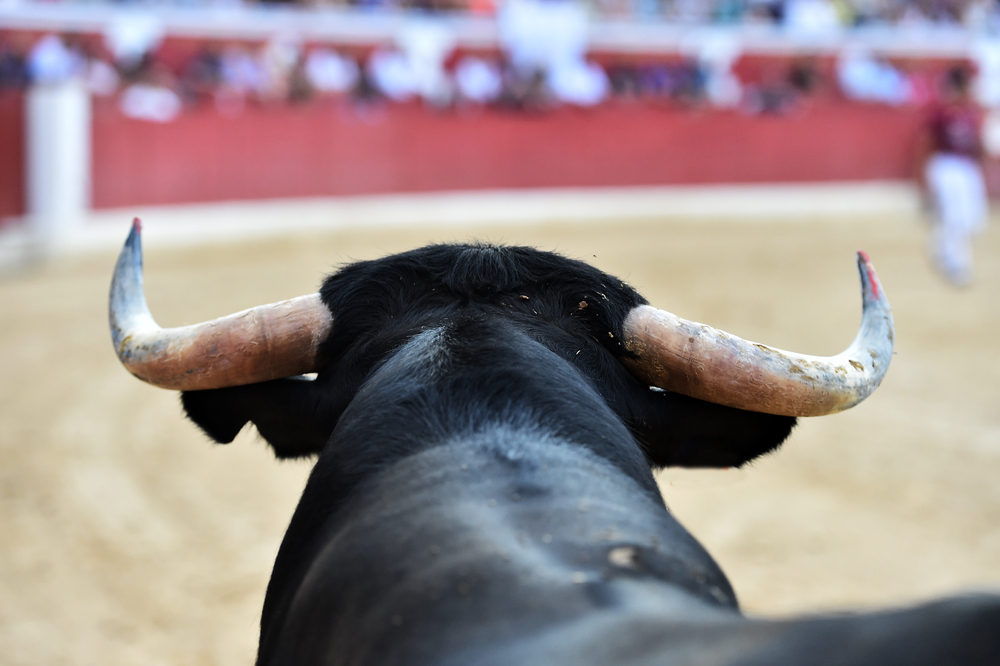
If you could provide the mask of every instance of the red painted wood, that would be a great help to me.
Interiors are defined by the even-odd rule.
[[[96,208],[236,199],[498,188],[831,181],[908,178],[912,162],[912,142],[923,115],[914,107],[894,108],[832,101],[781,116],[750,116],[734,111],[686,110],[646,103],[613,103],[587,110],[564,108],[545,113],[431,111],[419,105],[388,105],[362,114],[345,104],[317,103],[300,106],[250,107],[239,117],[223,117],[210,107],[186,113],[173,123],[163,125],[124,119],[112,103],[99,101],[94,108],[93,202]]]

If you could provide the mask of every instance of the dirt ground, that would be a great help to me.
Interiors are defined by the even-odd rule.
[[[740,471],[667,471],[660,476],[667,503],[728,572],[747,612],[769,615],[895,605],[968,590],[1000,589],[1000,223],[977,244],[978,279],[970,289],[951,289],[930,272],[922,254],[924,230],[914,216],[751,222],[715,220],[608,221],[603,224],[359,230],[301,234],[273,240],[177,249],[146,247],[146,284],[151,308],[161,325],[178,325],[313,291],[324,273],[347,259],[371,258],[430,242],[476,238],[560,250],[628,280],[658,306],[762,343],[807,353],[835,354],[850,343],[859,320],[860,303],[854,251],[870,252],[895,310],[897,354],[884,384],[866,403],[844,414],[804,420],[780,452]],[[277,463],[253,432],[244,432],[231,447],[214,446],[181,416],[177,395],[139,383],[119,366],[110,346],[105,309],[113,252],[71,257],[0,281],[0,662],[7,664],[252,664],[263,593],[274,555],[310,467],[308,463]]]

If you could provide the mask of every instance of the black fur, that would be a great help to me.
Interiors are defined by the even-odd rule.
[[[324,281],[321,298],[336,315],[334,330],[324,346],[327,365],[313,385],[294,378],[245,387],[184,393],[182,400],[188,416],[218,443],[229,443],[246,423],[251,420],[279,457],[296,457],[320,453],[344,409],[376,366],[417,332],[475,314],[489,321],[516,326],[566,360],[570,361],[633,433],[652,466],[737,467],[779,446],[794,424],[794,419],[736,410],[642,387],[616,360],[629,354],[621,345],[623,320],[632,308],[648,302],[627,284],[582,262],[529,248],[488,245],[435,245],[377,260],[350,264]],[[499,388],[517,392],[521,385]]]
[[[277,557],[262,612],[258,664],[671,664],[804,663],[843,647],[850,622],[773,624],[741,618],[732,587],[714,561],[665,509],[651,470],[664,465],[736,467],[781,445],[796,420],[728,408],[643,386],[618,361],[629,353],[620,345],[624,317],[645,300],[628,285],[581,262],[527,248],[484,245],[439,245],[345,267],[324,282],[320,295],[335,317],[317,379],[291,378],[248,386],[182,394],[187,415],[217,442],[229,442],[250,421],[280,457],[319,456]],[[936,610],[879,620],[878,663],[894,663],[895,649],[933,620]],[[1000,605],[989,599],[949,618],[964,640],[977,640],[987,658],[1000,653],[1000,642],[984,630]],[[839,663],[867,663],[862,640]],[[939,640],[925,654],[941,654]]]

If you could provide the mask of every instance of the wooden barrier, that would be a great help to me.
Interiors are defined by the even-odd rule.
[[[918,109],[834,102],[801,108],[786,115],[746,115],[739,112],[673,108],[649,103],[610,103],[589,110],[562,108],[543,113],[436,111],[414,104],[355,108],[347,102],[248,108],[238,117],[224,117],[210,107],[187,113],[172,123],[158,124],[125,119],[111,102],[99,103],[94,106],[93,204],[95,208],[243,199],[472,189],[725,183],[811,182],[909,178],[912,165],[912,142],[922,117]]]
[[[211,106],[189,111],[172,123],[158,124],[125,118],[114,100],[96,100],[93,111],[92,202],[95,208],[249,199],[474,189],[728,183],[812,182],[910,178],[912,165],[912,142],[923,115],[918,108],[859,104],[833,100],[799,108],[786,115],[747,115],[740,112],[677,108],[645,102],[611,102],[593,109],[560,108],[542,114],[501,111],[433,111],[416,104],[387,104],[359,109],[346,102],[319,101],[302,105],[250,106],[237,117],[222,116]],[[23,95],[0,94],[0,219],[24,214]]]

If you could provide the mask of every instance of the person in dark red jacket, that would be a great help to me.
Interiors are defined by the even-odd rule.
[[[981,161],[983,152],[981,138],[982,113],[970,94],[970,74],[966,68],[957,66],[948,70],[942,88],[941,99],[932,109],[922,139],[921,163],[918,170],[918,179],[932,206],[934,218],[929,250],[934,265],[950,283],[960,286],[968,284],[973,276],[972,238],[984,230],[987,222],[988,202]]]

